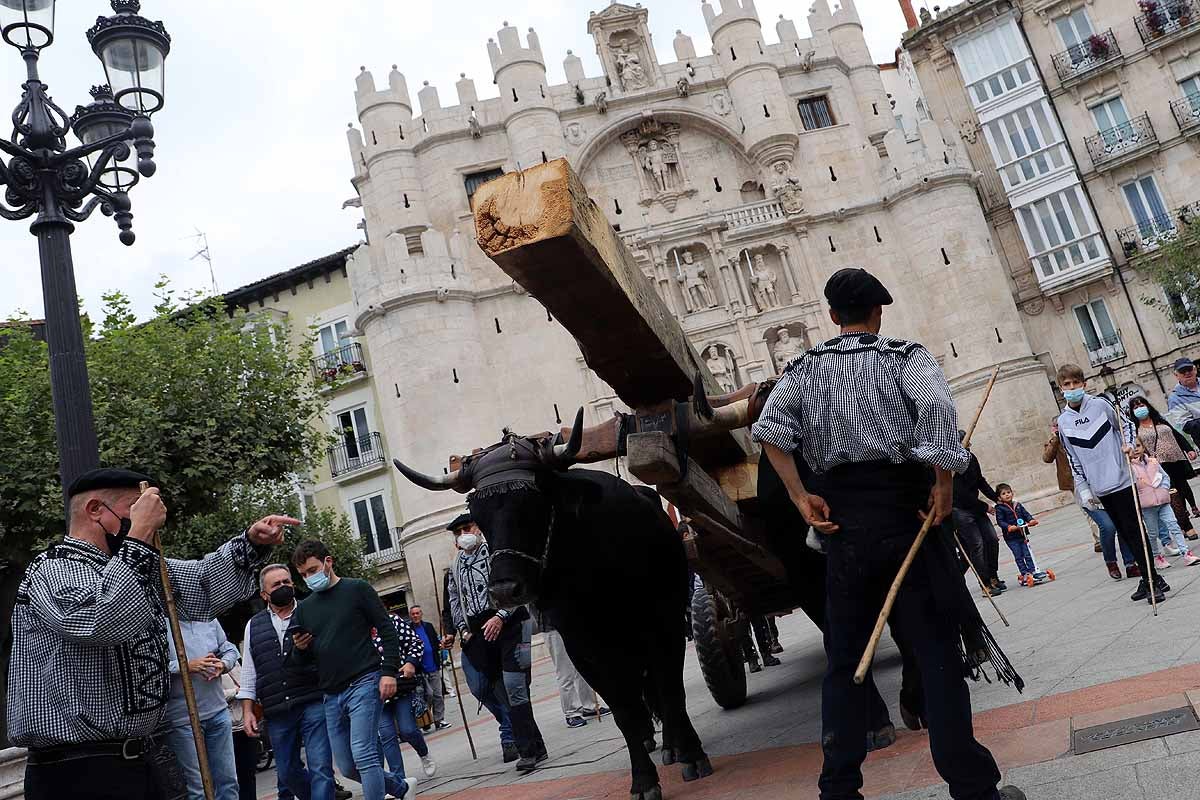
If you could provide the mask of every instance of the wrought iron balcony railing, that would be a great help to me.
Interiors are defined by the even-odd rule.
[[[1200,317],[1190,317],[1186,319],[1176,320],[1174,324],[1177,334],[1181,338],[1194,335],[1200,332]]]
[[[340,443],[329,448],[327,452],[332,477],[337,478],[349,475],[358,471],[383,464],[386,460],[380,432],[373,432],[360,437],[347,437]]]
[[[390,528],[376,534],[363,537],[363,544],[364,554],[367,560],[379,565],[400,561],[404,559],[404,551],[401,541],[401,528]]]
[[[1103,33],[1094,34],[1085,40],[1052,57],[1052,61],[1061,83],[1067,84],[1077,79],[1100,70],[1105,65],[1113,65],[1121,59],[1122,54],[1114,33],[1110,29]]]
[[[1200,218],[1200,201],[1171,210],[1168,213],[1139,222],[1134,225],[1121,229],[1116,232],[1126,258],[1131,258],[1141,253],[1155,250],[1163,244],[1173,241],[1179,236],[1181,227],[1188,226]]]
[[[1200,7],[1195,0],[1140,0],[1139,5],[1144,12],[1135,18],[1135,23],[1142,41],[1148,47],[1163,44],[1176,38],[1178,34],[1193,28],[1200,20]]]
[[[1148,114],[1142,115],[1085,139],[1087,150],[1094,166],[1099,170],[1113,165],[1136,153],[1157,145],[1158,139]]]
[[[326,382],[331,383],[339,378],[343,378],[366,372],[366,367],[361,343],[348,343],[312,359],[312,368],[315,377]]]
[[[1188,95],[1183,98],[1172,101],[1171,109],[1181,133],[1187,134],[1200,131],[1200,91]]]
[[[1110,337],[1104,338],[1094,343],[1087,343],[1089,361],[1092,367],[1097,367],[1103,364],[1120,359],[1125,357],[1126,353],[1119,334]]]

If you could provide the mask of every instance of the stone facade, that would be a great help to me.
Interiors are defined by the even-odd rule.
[[[980,177],[980,197],[1004,266],[1009,289],[1021,309],[1021,323],[1051,378],[1059,363],[1074,362],[1084,367],[1094,387],[1122,399],[1142,391],[1161,407],[1174,382],[1170,365],[1179,355],[1196,355],[1200,320],[1176,323],[1141,301],[1143,297],[1163,297],[1163,291],[1137,270],[1139,259],[1153,258],[1160,242],[1174,235],[1180,212],[1195,211],[1200,127],[1200,10],[1194,3],[1118,0],[983,0],[946,9],[934,19],[926,12],[905,37],[902,58],[912,63],[926,111],[948,135],[958,135]]]
[[[721,383],[730,388],[771,376],[798,350],[834,335],[820,290],[829,275],[845,266],[869,266],[890,287],[897,301],[885,317],[888,334],[922,340],[943,363],[965,419],[973,412],[993,364],[1005,368],[977,437],[977,448],[994,477],[1012,482],[1027,497],[1048,480],[1026,455],[1037,447],[1055,399],[1031,347],[990,228],[976,198],[978,177],[958,137],[915,119],[915,98],[903,98],[911,117],[906,135],[888,100],[913,76],[885,84],[868,51],[853,0],[834,10],[817,0],[808,15],[809,39],[781,16],[769,42],[752,0],[723,0],[702,5],[714,52],[699,56],[690,38],[678,33],[672,43],[676,61],[660,64],[643,8],[614,3],[587,20],[605,74],[587,76],[578,57],[567,51],[564,85],[547,84],[542,45],[532,28],[523,37],[507,22],[488,46],[498,97],[481,99],[465,75],[457,84],[458,104],[444,108],[434,87],[421,88],[417,116],[403,75],[394,67],[382,88],[364,67],[355,91],[360,123],[348,131],[354,185],[361,199],[368,241],[349,260],[357,332],[371,345],[373,378],[383,387],[373,414],[387,427],[387,452],[428,473],[446,465],[447,456],[497,441],[503,426],[530,432],[554,428],[582,405],[591,424],[622,407],[610,388],[589,371],[571,335],[485,257],[473,241],[470,193],[487,177],[565,155]],[[463,508],[460,495],[432,493],[401,483],[396,487],[409,563],[446,564],[454,551],[442,526]],[[433,580],[418,569],[412,577],[415,596],[429,607]],[[570,264],[554,265],[570,281]]]

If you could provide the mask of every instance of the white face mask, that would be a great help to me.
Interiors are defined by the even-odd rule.
[[[471,551],[475,549],[479,542],[479,538],[477,534],[473,533],[463,533],[456,538],[456,542],[459,548],[465,551]]]

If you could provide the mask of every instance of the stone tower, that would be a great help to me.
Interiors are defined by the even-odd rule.
[[[499,89],[501,120],[507,134],[512,160],[521,168],[563,156],[564,150],[562,128],[547,87],[546,68],[537,34],[531,26],[527,31],[527,47],[522,47],[517,29],[506,22],[497,34],[499,42],[489,39],[487,46],[495,82]]]

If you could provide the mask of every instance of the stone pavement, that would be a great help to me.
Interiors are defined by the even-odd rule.
[[[1023,696],[1003,684],[972,684],[977,735],[993,751],[1007,780],[1024,786],[1031,800],[1083,797],[1200,800],[1200,733],[1186,733],[1076,756],[1070,753],[1073,729],[1189,704],[1200,707],[1200,568],[1175,567],[1163,573],[1174,589],[1154,619],[1147,604],[1129,602],[1135,581],[1112,582],[1093,548],[1086,521],[1079,509],[1070,506],[1042,516],[1043,524],[1033,530],[1032,547],[1040,566],[1054,569],[1059,580],[1031,588],[1015,587],[1012,558],[1002,546],[1001,570],[1014,588],[997,600],[1013,627],[1005,628],[984,599],[980,610],[1027,684]],[[801,613],[779,619],[784,664],[750,676],[750,700],[733,712],[718,708],[707,692],[691,649],[685,667],[689,712],[718,771],[709,779],[684,785],[678,767],[660,768],[666,797],[693,800],[816,798],[815,779],[819,771],[820,680],[824,662],[818,631]],[[523,779],[501,762],[495,728],[486,712],[477,717],[469,694],[464,699],[480,758],[471,761],[456,700],[447,700],[448,717],[456,727],[429,737],[430,747],[441,768],[436,778],[419,782],[422,800],[595,800],[628,798],[628,762],[621,736],[609,718],[572,731],[563,725],[550,662],[544,659],[535,665],[533,690],[536,713],[552,754],[546,767]],[[903,733],[895,746],[872,756],[864,767],[866,796],[888,800],[948,798],[932,766],[924,733]],[[898,722],[899,656],[886,638],[876,661],[876,679]],[[274,771],[260,775],[260,799],[274,798]],[[405,747],[408,772],[421,775],[415,754]]]

